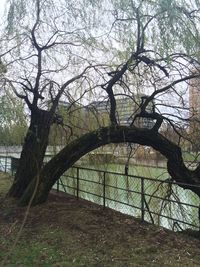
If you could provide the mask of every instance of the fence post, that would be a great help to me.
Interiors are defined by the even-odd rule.
[[[144,188],[144,179],[142,176],[141,181],[141,221],[144,222],[145,210],[144,209],[145,201],[145,197],[144,193],[145,195]]]
[[[57,182],[57,194],[59,191],[59,183],[60,179],[58,179]]]
[[[200,230],[200,205],[199,203],[198,213],[199,225],[199,232]]]
[[[79,197],[79,167],[77,167],[77,195],[76,196],[78,201]]]
[[[106,204],[106,174],[104,170],[103,175],[103,208],[105,208]]]
[[[7,156],[6,154],[5,161],[5,171],[4,171],[6,174],[7,170]]]

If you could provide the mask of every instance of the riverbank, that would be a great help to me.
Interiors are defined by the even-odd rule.
[[[146,223],[142,223],[137,219],[109,209],[104,210],[99,206],[83,200],[78,201],[71,196],[62,194],[56,195],[51,194],[47,203],[33,208],[29,211],[28,217],[18,242],[14,248],[12,246],[23,220],[26,209],[16,207],[13,201],[4,199],[4,196],[11,182],[11,178],[1,174],[0,179],[0,201],[1,205],[0,214],[0,262],[5,261],[3,266],[28,267],[40,266],[75,267],[84,266],[90,267],[101,266],[105,267],[138,266],[170,266],[200,266],[200,240],[177,233]]]

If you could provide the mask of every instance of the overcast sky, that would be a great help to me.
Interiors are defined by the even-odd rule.
[[[6,0],[0,0],[0,14],[2,20],[2,17],[3,13]]]

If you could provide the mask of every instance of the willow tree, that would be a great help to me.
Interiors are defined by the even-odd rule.
[[[25,137],[18,170],[15,176],[15,181],[8,194],[13,197],[21,197],[24,191],[30,182],[37,174],[41,170],[46,149],[51,126],[55,123],[62,123],[62,119],[57,114],[57,110],[58,104],[62,97],[68,101],[73,102],[75,98],[79,98],[87,88],[77,92],[75,88],[88,83],[87,78],[87,73],[93,66],[89,59],[89,55],[90,51],[86,50],[91,46],[91,32],[94,27],[92,25],[92,19],[88,22],[93,5],[87,7],[88,14],[85,13],[84,1],[75,6],[72,1],[45,1],[41,0],[33,1],[18,1],[10,1],[8,8],[8,23],[5,30],[4,45],[15,43],[15,49],[6,54],[4,60],[8,66],[5,88],[8,86],[12,88],[17,97],[25,101],[30,113],[30,123],[29,128]]]
[[[27,127],[27,123],[25,114],[24,113],[24,104],[18,99],[10,93],[10,95],[7,91],[6,94],[1,93],[3,94],[0,96],[0,145],[7,145],[5,146],[14,145],[20,145],[22,144]]]
[[[1,47],[1,41],[3,44],[4,40],[1,39],[0,43],[0,100],[0,145],[19,145],[22,143],[25,132],[27,128],[27,124],[26,119],[24,112],[24,103],[19,99],[17,99],[10,88],[7,88],[7,90],[4,90],[5,81],[5,77],[7,72],[7,67],[5,63],[1,59],[11,52],[14,48],[12,45],[9,50]]]
[[[192,1],[160,0],[155,2],[148,0],[143,1],[131,0],[112,0],[101,3],[101,8],[93,1],[79,1],[70,6],[69,1],[63,2],[62,11],[69,17],[64,21],[57,23],[61,16],[54,16],[53,25],[44,21],[48,18],[48,1],[44,1],[43,6],[39,5],[43,2],[38,0],[36,6],[36,14],[32,20],[27,18],[23,20],[29,33],[24,35],[26,46],[21,46],[23,62],[20,66],[19,70],[29,62],[32,72],[26,73],[22,80],[9,81],[18,97],[24,99],[31,112],[31,121],[29,130],[27,134],[14,184],[10,190],[10,196],[20,197],[20,204],[27,204],[36,188],[33,204],[37,204],[46,201],[49,192],[53,185],[66,170],[85,154],[101,146],[112,143],[122,143],[127,142],[150,146],[164,155],[167,159],[167,167],[172,179],[184,188],[190,189],[200,196],[200,187],[193,187],[200,184],[200,165],[194,170],[190,170],[184,163],[181,150],[180,140],[189,137],[182,129],[187,126],[193,116],[192,109],[188,104],[188,93],[190,80],[200,78],[198,65],[199,51],[199,1]],[[100,127],[77,138],[67,145],[43,167],[42,163],[47,145],[50,126],[56,119],[56,108],[61,97],[64,93],[73,98],[72,94],[79,90],[70,91],[72,83],[78,80],[82,85],[76,88],[84,88],[84,93],[79,93],[79,97],[86,97],[85,101],[89,106],[87,92],[95,100],[109,99],[109,123],[107,127]],[[136,107],[134,112],[130,114],[129,123],[123,126],[118,117],[117,97],[130,97]],[[177,144],[162,134],[162,126],[165,121],[179,137]],[[52,73],[58,73],[65,68],[67,76],[72,70],[78,74],[59,85],[64,76],[56,75],[52,81]],[[94,39],[94,29],[80,27],[92,18],[96,19],[95,25],[98,38]],[[57,55],[57,45],[64,45],[65,51],[70,52],[66,57]],[[135,96],[137,91],[142,92],[148,95],[141,104]],[[145,128],[139,121],[145,119],[152,120],[152,128]],[[75,68],[76,61],[72,60],[74,55],[83,61]],[[92,6],[95,16],[91,16],[91,9],[85,9],[86,4]],[[44,99],[51,104],[48,110],[44,108]],[[80,34],[84,28],[84,34],[91,33],[88,39]],[[15,85],[20,85],[23,93],[19,93]],[[86,59],[92,58],[88,68],[86,65]],[[150,110],[149,106],[153,100],[155,108]],[[88,84],[83,84],[86,72]],[[82,10],[86,11],[83,16],[78,16]],[[59,30],[57,25],[62,26],[64,22],[64,28]],[[27,44],[28,40],[31,45],[27,51]],[[15,8],[11,6],[11,15]],[[53,70],[52,62],[56,63]],[[96,66],[91,68],[91,62]],[[87,72],[89,67],[93,72]],[[47,72],[51,78],[46,78]],[[39,31],[43,29],[43,35]],[[91,82],[93,90],[91,94]],[[50,57],[49,51],[53,52]],[[42,14],[45,18],[41,19]]]

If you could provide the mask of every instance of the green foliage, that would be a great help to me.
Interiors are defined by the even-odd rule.
[[[148,22],[148,28],[144,33],[145,49],[153,49],[161,54],[161,55],[166,56],[176,50],[183,53],[192,54],[198,53],[200,41],[199,30],[199,24],[200,20],[199,11],[198,12],[200,6],[199,1],[191,1],[189,2],[184,0],[180,1],[174,0],[163,0],[155,1],[147,0],[143,1],[133,0],[135,1],[128,0],[124,1],[120,0],[114,0],[112,1],[114,8],[116,17],[117,33],[119,40],[123,42],[124,48],[129,49],[130,46],[134,51],[137,41],[138,27],[141,33]]]
[[[197,26],[199,22],[199,16],[193,16],[193,10],[198,9],[193,0],[190,4],[186,1],[181,1],[171,0],[165,1],[161,0],[160,5],[156,11],[159,12],[165,16],[165,19],[159,19],[158,22],[159,27],[161,36],[161,40],[162,40],[165,48],[170,51],[175,46],[180,45],[180,50],[185,49],[186,53],[192,53],[196,52],[200,42],[198,29]]]
[[[10,95],[4,95],[0,97],[0,144],[3,145],[17,145],[22,143],[26,132],[27,126],[27,124],[24,112],[24,108],[23,103],[14,97]]]
[[[2,74],[3,75],[7,72],[7,68],[6,65],[1,62],[1,59],[0,62],[0,78]]]
[[[10,3],[8,12],[7,17],[7,28],[8,34],[15,34],[16,27],[16,23],[23,19],[26,13],[26,1],[22,0],[17,0],[13,1],[11,0]]]

